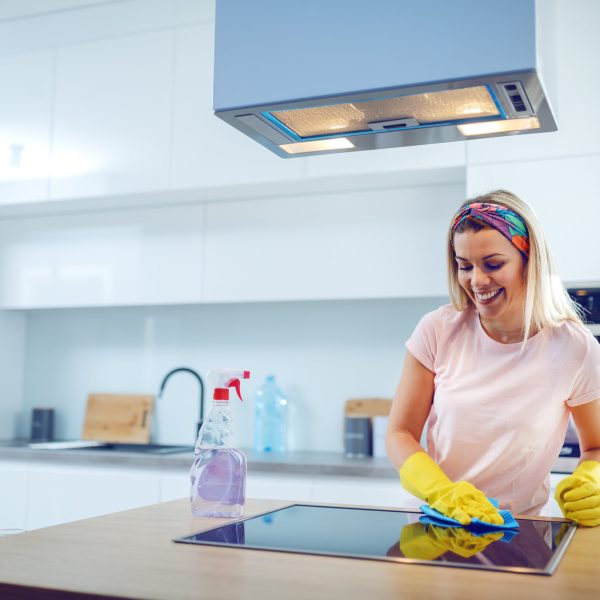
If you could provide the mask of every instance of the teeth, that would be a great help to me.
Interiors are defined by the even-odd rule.
[[[485,293],[475,293],[476,297],[481,300],[487,300],[495,296],[500,292],[502,288],[489,292]]]

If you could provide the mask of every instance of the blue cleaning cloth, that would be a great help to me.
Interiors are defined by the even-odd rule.
[[[500,525],[482,521],[477,518],[473,518],[470,524],[464,527],[472,533],[478,536],[497,531],[504,531],[505,533],[501,541],[509,542],[516,534],[519,528],[519,524],[508,510],[500,510],[499,512],[504,520],[504,524]],[[453,518],[447,516],[432,508],[425,503],[418,508],[426,515],[420,517],[419,521],[424,524],[429,524],[447,528],[452,527],[463,527],[459,521]],[[494,507],[498,509],[498,501],[493,498],[488,498]]]

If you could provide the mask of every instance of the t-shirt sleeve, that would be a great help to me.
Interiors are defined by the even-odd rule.
[[[600,345],[591,334],[585,336],[587,348],[582,364],[576,376],[572,390],[567,403],[570,406],[578,406],[595,400],[600,398]]]
[[[423,316],[410,337],[406,342],[406,347],[413,356],[430,371],[434,372],[434,364],[437,351],[440,324],[439,311],[433,311]]]

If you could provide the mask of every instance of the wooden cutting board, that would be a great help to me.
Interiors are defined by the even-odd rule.
[[[142,444],[149,443],[154,401],[154,396],[150,395],[122,394],[107,394],[95,393],[88,396],[82,436],[82,440],[90,440],[119,443],[133,443]]]
[[[364,398],[362,399],[351,399],[346,401],[344,415],[352,417],[363,417],[388,416],[391,408],[392,403],[392,399],[372,398]]]

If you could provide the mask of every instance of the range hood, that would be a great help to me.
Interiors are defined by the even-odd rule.
[[[557,127],[542,86],[536,43],[535,0],[371,0],[216,0],[215,39],[214,110],[217,116],[278,155],[284,158],[336,152],[345,152],[554,131]]]

